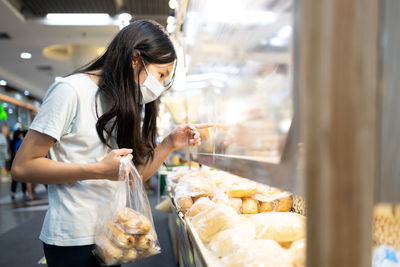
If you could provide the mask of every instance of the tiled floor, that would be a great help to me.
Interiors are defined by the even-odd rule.
[[[11,201],[11,195],[10,191],[11,185],[11,181],[9,177],[2,177],[0,185],[0,235],[22,224],[36,216],[43,213],[43,211],[47,210],[47,195],[45,187],[41,185],[36,186],[37,198],[39,199],[32,201],[25,201],[23,195],[21,191],[21,184],[18,184],[17,188],[17,192],[15,201]]]
[[[25,201],[22,194],[20,185],[18,184],[16,200],[11,202],[10,191],[11,182],[9,178],[3,177],[0,184],[0,266],[4,267],[41,266],[38,262],[43,257],[43,253],[40,240],[38,238],[39,233],[47,207],[47,195],[46,188],[42,185],[37,185],[36,190],[38,200],[31,201]],[[153,216],[156,229],[162,250],[162,253],[152,257],[138,261],[132,264],[127,264],[123,267],[167,266],[176,267],[172,248],[168,230],[168,225],[167,220],[168,214],[160,211],[154,210],[157,200],[156,194],[149,194],[149,200],[152,207]]]

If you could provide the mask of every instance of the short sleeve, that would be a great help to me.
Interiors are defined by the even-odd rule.
[[[59,141],[61,137],[67,133],[76,115],[78,101],[78,97],[74,88],[70,84],[63,82],[58,82],[51,86],[46,94],[39,111],[31,125],[30,128],[31,129],[50,136]]]

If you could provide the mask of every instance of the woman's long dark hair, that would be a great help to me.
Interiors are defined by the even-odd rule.
[[[143,68],[142,58],[145,64],[164,64],[173,62],[177,57],[172,43],[165,29],[159,23],[149,20],[138,20],[123,28],[114,38],[103,55],[87,67],[78,71],[82,73],[101,69],[98,93],[102,99],[106,100],[107,110],[98,119],[96,126],[97,132],[102,142],[111,148],[110,137],[116,134],[116,141],[119,148],[133,148],[133,160],[135,164],[142,164],[153,158],[156,141],[157,127],[156,120],[158,109],[156,100],[145,105],[144,118],[142,114],[143,105],[141,103],[142,97],[139,86],[134,79],[135,71],[132,65],[132,61],[135,55],[139,55],[136,73],[139,82],[139,74]]]

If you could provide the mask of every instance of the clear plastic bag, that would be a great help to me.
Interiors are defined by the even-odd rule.
[[[239,216],[236,212],[232,207],[221,204],[217,204],[199,213],[191,219],[191,221],[198,234],[200,238],[203,242],[209,242],[214,235],[221,231],[234,227],[239,221]]]
[[[256,239],[272,239],[278,242],[291,242],[305,238],[306,230],[305,231],[306,224],[305,217],[299,214],[291,212],[263,212],[250,217],[253,222],[255,226],[256,234]]]
[[[141,177],[131,160],[127,157],[122,157],[121,160],[119,174],[119,181],[114,182],[117,183],[115,197],[103,206],[100,211],[98,220],[96,224],[95,247],[94,254],[101,260],[102,264],[106,266],[131,262],[137,259],[148,257],[159,252],[160,248],[154,226],[150,205],[144,189]]]

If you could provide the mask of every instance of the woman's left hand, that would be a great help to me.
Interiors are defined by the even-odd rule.
[[[212,127],[215,125],[213,124],[184,124],[177,127],[166,137],[166,141],[167,141],[171,149],[174,150],[186,147],[194,146],[198,146],[201,144],[200,133],[196,130]]]

